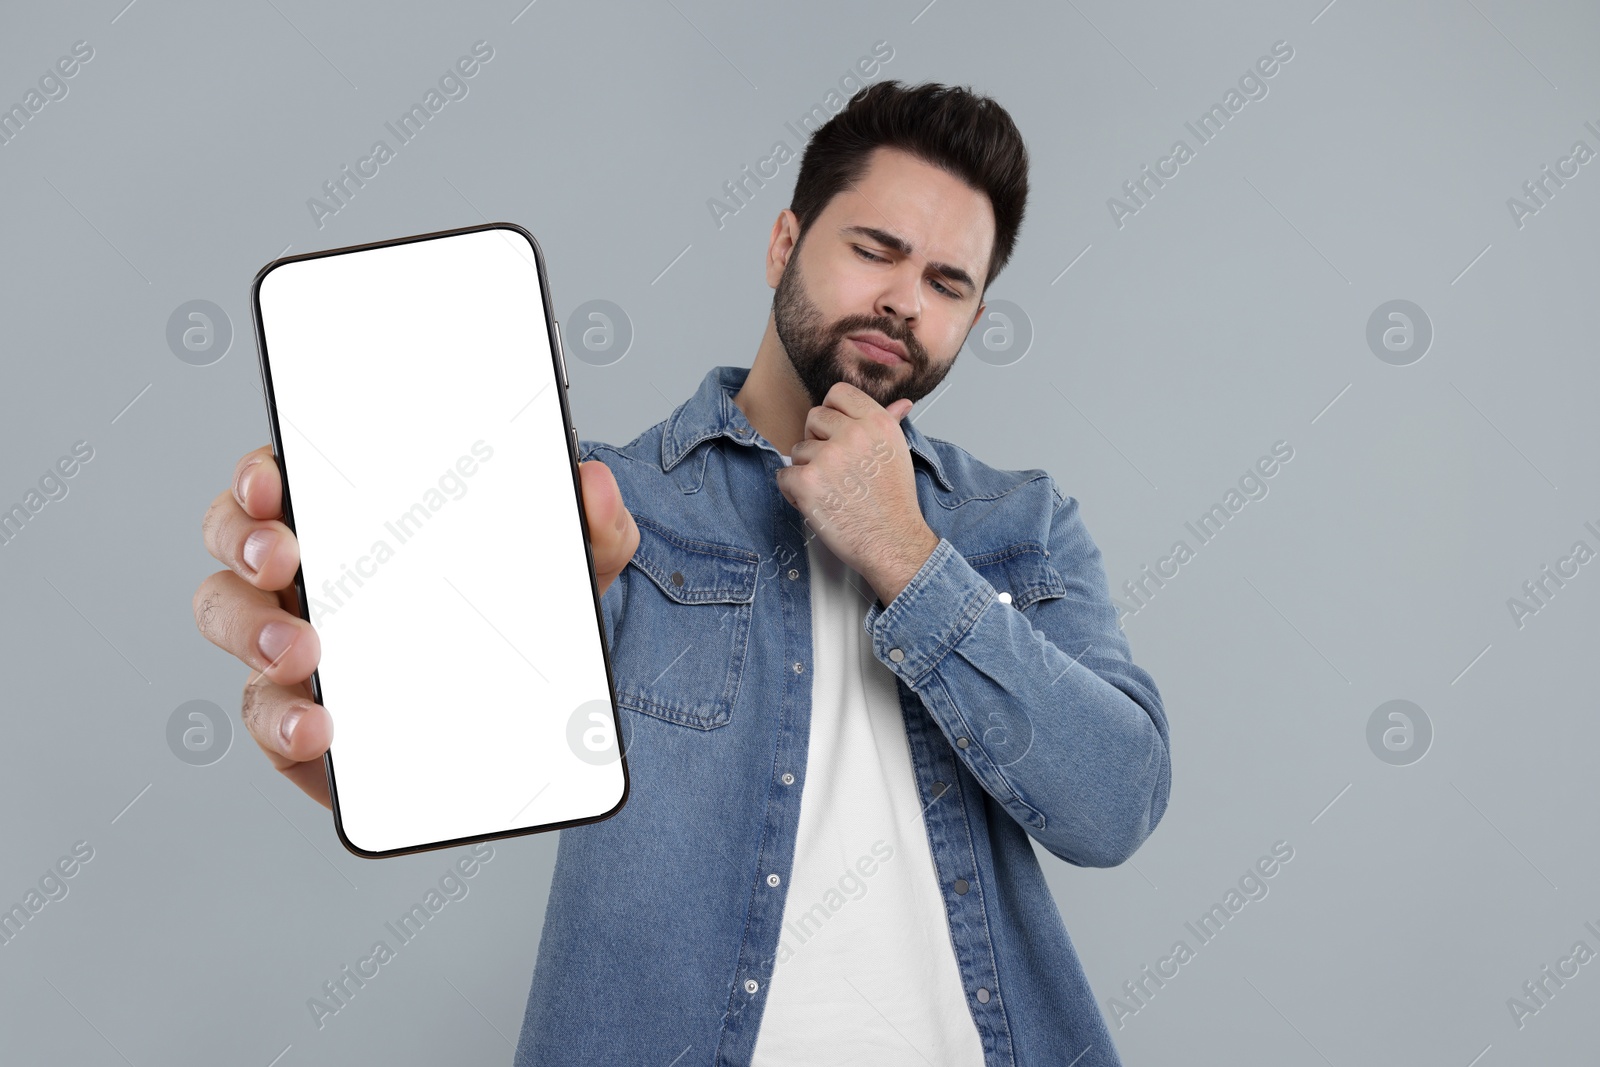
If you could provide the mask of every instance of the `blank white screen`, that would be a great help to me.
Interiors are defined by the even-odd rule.
[[[336,728],[331,754],[342,831],[356,849],[381,852],[598,816],[614,808],[623,795],[623,766],[615,757],[613,709],[586,555],[533,246],[517,231],[496,228],[285,263],[267,272],[259,287],[260,313],[311,617],[321,639],[320,685]],[[574,714],[605,707],[585,737],[608,733],[613,758],[597,761],[570,741]]]

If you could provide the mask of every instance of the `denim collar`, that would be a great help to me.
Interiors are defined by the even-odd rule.
[[[751,444],[761,438],[732,399],[750,373],[750,367],[716,366],[706,373],[694,395],[668,417],[662,437],[662,466],[664,471],[670,471],[701,443],[719,436],[726,436],[741,444]],[[921,459],[938,483],[948,492],[953,488],[931,443],[907,417],[899,422],[913,456]]]

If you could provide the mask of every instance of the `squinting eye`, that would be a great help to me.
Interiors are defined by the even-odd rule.
[[[858,246],[853,246],[855,252],[864,258],[870,261],[882,261],[882,258],[867,252]]]

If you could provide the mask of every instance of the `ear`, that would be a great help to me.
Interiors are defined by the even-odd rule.
[[[975,312],[972,320],[969,324],[969,330],[975,326],[978,321],[980,321],[987,306],[986,302],[979,305]]]
[[[766,262],[767,281],[770,288],[776,289],[790,258],[794,251],[799,232],[799,217],[792,211],[786,208],[779,213],[770,236]]]

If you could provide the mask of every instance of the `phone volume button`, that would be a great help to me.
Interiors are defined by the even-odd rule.
[[[570,383],[564,357],[564,345],[559,322],[554,322],[557,345],[557,352],[564,388],[570,389]]]

